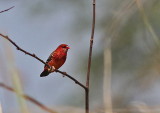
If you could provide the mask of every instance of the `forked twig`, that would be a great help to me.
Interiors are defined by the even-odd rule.
[[[33,98],[27,95],[23,94],[18,94],[15,89],[12,88],[2,83],[0,83],[0,87],[4,88],[8,90],[16,93],[20,96],[33,103],[42,109],[50,113],[58,113],[56,112],[42,104],[40,102]]]
[[[32,54],[21,48],[7,36],[4,35],[0,33],[0,36],[6,39],[14,45],[17,49],[18,50],[36,59],[42,63],[46,65],[51,68],[48,64],[34,54],[35,53]],[[65,72],[63,72],[59,70],[55,70],[55,71],[60,73],[66,76],[72,80],[77,84],[83,88],[86,89],[86,86],[81,83],[77,80]]]
[[[65,72],[59,71],[60,70],[55,70],[55,72],[58,72],[66,76],[72,80],[77,84],[83,88],[84,88],[85,92],[85,112],[88,113],[89,113],[89,86],[90,74],[91,62],[92,54],[93,42],[94,38],[95,24],[95,19],[96,11],[95,13],[96,0],[93,0],[93,10],[92,25],[91,35],[90,42],[89,54],[88,61],[88,67],[86,81],[86,86],[81,83],[77,80]],[[18,50],[19,50],[24,53],[38,60],[42,63],[46,65],[50,68],[53,68],[51,67],[41,59],[34,54],[34,53],[32,54],[19,47],[16,43],[12,41],[9,37],[2,34],[0,34],[0,36],[6,39],[12,43],[17,49]],[[21,95],[25,98],[29,100],[38,105],[42,105],[41,104],[33,99],[26,95]],[[14,91],[15,93],[14,89],[13,89],[9,87],[4,86],[6,85],[0,84],[3,87],[11,91]],[[14,7],[12,7],[8,9],[0,12],[1,13],[9,10],[13,8]],[[45,109],[49,109],[44,106],[41,108]],[[47,110],[45,111],[49,111],[51,110]],[[53,113],[52,111],[51,113]]]

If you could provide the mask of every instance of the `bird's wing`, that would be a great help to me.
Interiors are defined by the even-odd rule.
[[[51,56],[53,56],[52,53],[51,53],[46,62],[47,63],[52,60],[53,57]]]
[[[57,55],[56,51],[55,51],[51,53],[46,62],[47,64],[54,59],[57,59]],[[46,66],[47,65],[43,66],[46,67]]]

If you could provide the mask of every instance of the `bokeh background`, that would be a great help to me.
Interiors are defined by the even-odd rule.
[[[159,66],[160,58],[159,31],[160,21],[160,0],[97,0],[96,5],[96,21],[95,38],[94,42],[91,72],[90,91],[90,108],[93,113],[160,113],[160,93],[159,89],[160,83],[160,64]],[[0,33],[7,35],[21,47],[29,52],[34,53],[45,61],[51,52],[60,44],[64,43],[68,44],[71,48],[68,53],[68,57],[66,62],[60,69],[61,71],[65,71],[80,81],[85,84],[90,39],[92,19],[92,0],[0,0],[0,11],[8,8],[12,6],[16,6],[12,10],[0,14]],[[10,43],[4,39],[0,37],[0,82],[1,82],[16,89],[20,93],[24,93],[34,98],[50,108],[60,113],[80,113],[84,112],[85,94],[83,89],[74,83],[74,82],[58,73],[52,73],[51,75],[41,79],[39,76],[43,69],[43,64],[31,57],[19,51]],[[44,113],[44,111],[32,103],[21,98],[14,93],[1,88],[0,91],[0,101],[3,113]]]

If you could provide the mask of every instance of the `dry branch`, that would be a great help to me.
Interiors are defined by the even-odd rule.
[[[87,73],[86,82],[86,86],[81,83],[77,80],[65,72],[59,71],[60,70],[55,70],[55,72],[57,72],[61,73],[61,74],[66,76],[72,80],[77,84],[83,88],[84,88],[85,92],[85,109],[86,113],[89,113],[89,86],[90,74],[91,64],[92,52],[94,37],[95,25],[95,21],[96,11],[95,13],[96,0],[93,0],[93,10],[92,25],[91,35],[90,42],[89,54],[88,61],[88,66]],[[36,59],[42,63],[46,65],[50,68],[53,68],[51,67],[41,59],[34,54],[34,53],[32,54],[19,47],[16,43],[12,41],[9,37],[2,34],[0,34],[0,36],[6,39],[12,43],[17,49],[18,50],[19,50],[24,53]],[[29,100],[39,106],[43,105],[41,104],[37,101],[36,101],[32,98],[26,95],[21,95],[25,98]],[[15,93],[15,90],[9,87],[4,85],[5,84],[0,84],[0,86],[5,88],[11,91],[14,91]],[[10,8],[0,12],[1,13],[9,10],[13,8],[13,7]],[[44,106],[40,108],[47,109],[49,109]],[[47,110],[45,111],[51,111],[49,110],[51,109]],[[52,111],[51,113],[53,113]]]
[[[2,13],[8,11],[16,6],[13,6],[5,10],[0,11],[0,13]]]
[[[0,36],[6,39],[14,45],[17,49],[18,50],[26,54],[27,55],[28,55],[36,59],[42,63],[46,65],[51,68],[53,67],[51,67],[41,59],[34,54],[35,53],[32,54],[28,52],[21,48],[7,36],[4,35],[0,33]],[[63,72],[59,70],[55,70],[55,71],[60,73],[66,76],[72,80],[77,84],[83,88],[86,89],[86,86],[85,86],[77,80],[65,72]]]
[[[0,87],[5,88],[5,89],[16,93],[20,96],[31,102],[39,107],[44,110],[50,113],[58,113],[56,112],[42,104],[40,102],[33,98],[27,95],[23,94],[18,94],[16,90],[2,83],[0,83]]]
[[[96,0],[93,0],[93,4],[92,2],[93,6],[93,10],[92,14],[93,12],[92,23],[92,28],[91,32],[90,45],[89,51],[88,64],[87,76],[86,81],[86,85],[85,96],[85,100],[86,102],[85,105],[86,103],[85,107],[86,105],[85,111],[86,109],[86,113],[89,113],[89,87],[90,73],[91,65],[92,51],[94,38],[95,24],[95,17],[96,13],[95,10]]]

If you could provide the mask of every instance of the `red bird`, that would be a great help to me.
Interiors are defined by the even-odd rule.
[[[59,69],[65,62],[67,57],[68,48],[69,49],[71,48],[66,44],[62,44],[58,46],[56,50],[52,52],[46,62],[48,65],[52,67],[52,69],[51,69],[47,66],[45,64],[44,69],[44,70],[40,75],[40,77],[43,77],[48,76],[52,71],[53,73],[55,69]]]

